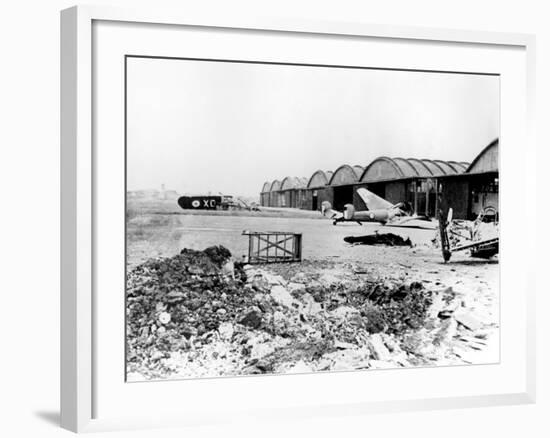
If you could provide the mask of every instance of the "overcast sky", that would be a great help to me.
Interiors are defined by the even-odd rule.
[[[210,192],[246,196],[257,196],[263,183],[289,175],[309,177],[316,169],[333,170],[342,164],[366,165],[380,155],[464,161],[472,161],[482,148],[499,135],[499,78],[493,76],[295,66],[129,58],[127,73],[128,107],[127,120],[127,173],[129,190],[166,187],[182,193],[203,194]]]

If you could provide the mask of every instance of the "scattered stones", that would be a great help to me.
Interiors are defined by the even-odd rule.
[[[271,285],[283,285],[286,283],[285,280],[281,276],[268,273],[263,273],[263,277],[268,284]]]
[[[260,312],[256,310],[252,310],[246,314],[239,322],[243,325],[256,329],[259,328],[262,322],[262,316]]]
[[[289,368],[287,372],[293,374],[304,373],[308,373],[313,371],[313,368],[302,360],[301,360]]]
[[[300,299],[303,304],[302,310],[304,314],[309,315],[316,315],[322,311],[322,307],[320,303],[316,302],[312,295],[308,293],[304,293],[300,298]]]
[[[319,278],[319,282],[326,285],[332,285],[337,284],[342,282],[342,278],[341,278],[334,274],[329,272],[324,272]]]
[[[396,364],[393,362],[378,360],[373,359],[369,360],[369,365],[371,368],[378,369],[391,369],[396,368]]]
[[[233,261],[229,260],[223,264],[222,267],[222,274],[234,278],[235,274],[235,266]]]
[[[462,325],[470,330],[475,332],[481,328],[483,324],[479,319],[470,312],[462,309],[454,313],[454,318]]]
[[[463,294],[449,288],[432,291],[433,282],[407,281],[407,276],[398,267],[394,276],[380,276],[375,268],[326,262],[276,266],[254,267],[232,262],[228,251],[222,247],[211,247],[204,251],[184,250],[175,257],[149,260],[129,271],[127,283],[128,378],[139,380],[172,377],[194,377],[286,372],[299,373],[322,371],[392,368],[440,363],[466,363],[488,345],[481,318],[473,315],[462,303]]]
[[[338,341],[336,341],[334,342],[334,346],[336,349],[340,349],[344,350],[357,347],[356,346],[356,345],[351,343]]]
[[[286,288],[280,285],[276,285],[271,288],[271,292],[270,294],[274,301],[280,305],[284,306],[288,308],[292,307],[296,302],[296,301],[288,291]]]
[[[353,307],[347,306],[340,306],[333,310],[334,311],[329,312],[329,317],[331,317],[337,320],[342,321],[343,321],[351,316],[359,313],[359,310]]]
[[[436,345],[440,345],[446,343],[450,343],[457,332],[457,328],[458,324],[454,318],[448,318],[442,322],[440,328],[437,332],[434,338],[433,343]]]
[[[330,369],[332,371],[346,371],[356,369],[364,369],[368,368],[368,363],[370,356],[370,350],[366,347],[343,350],[339,350],[334,352],[324,354],[319,362],[318,367],[324,370]]]
[[[253,359],[257,359],[262,358],[270,354],[272,354],[275,350],[275,345],[266,342],[262,343],[254,342],[256,343],[252,343],[252,347],[250,353],[250,358]]]
[[[391,355],[389,351],[384,343],[380,334],[374,334],[370,336],[367,342],[368,347],[374,359],[377,360],[387,361],[391,359]]]
[[[292,277],[291,282],[297,283],[304,284],[308,282],[308,278],[306,274],[302,272],[300,272]]]
[[[218,329],[221,339],[225,340],[227,341],[231,339],[234,333],[234,327],[232,323],[228,322],[223,322],[225,323],[221,323]]]
[[[169,323],[171,319],[171,315],[169,313],[165,312],[161,312],[159,315],[158,319],[161,324],[165,324]]]
[[[288,291],[292,294],[298,293],[299,294],[303,292],[305,292],[306,288],[305,284],[301,283],[297,283],[291,282],[292,283],[288,283],[286,287],[287,287]]]

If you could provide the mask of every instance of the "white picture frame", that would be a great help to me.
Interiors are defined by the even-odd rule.
[[[419,398],[393,396],[389,399],[370,400],[334,393],[334,402],[302,400],[300,407],[292,406],[275,397],[270,413],[243,405],[241,411],[207,410],[207,404],[197,403],[197,411],[191,416],[182,415],[177,408],[170,412],[155,411],[150,417],[124,414],[97,415],[103,409],[97,392],[104,394],[104,390],[97,387],[105,366],[96,356],[102,337],[97,335],[95,325],[101,308],[94,297],[99,283],[106,280],[98,277],[97,207],[101,191],[95,191],[95,181],[100,164],[94,153],[94,124],[98,117],[94,92],[97,70],[94,64],[96,45],[95,23],[130,23],[134,26],[183,26],[206,33],[219,29],[239,30],[241,34],[269,32],[296,37],[318,36],[351,37],[355,39],[388,40],[413,46],[430,43],[513,51],[522,62],[517,66],[526,82],[518,87],[524,91],[515,97],[523,102],[521,110],[526,119],[519,121],[518,131],[507,138],[522,142],[524,152],[534,152],[533,126],[535,38],[531,35],[376,25],[360,23],[345,23],[266,18],[248,18],[239,14],[231,17],[199,16],[190,11],[132,10],[90,6],[79,6],[62,11],[61,16],[61,427],[77,432],[196,424],[225,421],[245,416],[294,418],[315,415],[357,415],[373,412],[396,412],[405,410],[450,408],[529,403],[535,401],[535,293],[533,268],[524,262],[519,268],[522,288],[519,327],[522,347],[520,371],[516,374],[517,384],[512,391],[506,388],[481,394],[468,393]],[[214,393],[238,389],[243,380],[227,379],[223,382],[207,381],[194,383],[194,391],[208,390]],[[524,203],[534,199],[534,190],[529,194],[525,188],[535,188],[534,166],[519,169],[521,181],[515,189],[525,195]],[[503,246],[504,258],[520,249],[534,247],[534,237],[528,237],[526,241]],[[284,376],[295,384],[312,376]],[[502,233],[513,241],[514,230],[505,226]],[[279,384],[282,380],[261,384],[264,391]],[[532,207],[527,214],[536,217],[536,207]],[[163,382],[164,388],[175,383]],[[506,149],[506,135],[501,146]],[[435,371],[423,370],[427,376]],[[353,374],[347,374],[347,380],[353,379]]]

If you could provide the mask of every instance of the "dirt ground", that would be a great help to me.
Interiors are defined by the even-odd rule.
[[[216,212],[187,214],[166,201],[154,204],[129,205],[127,217],[127,258],[129,270],[151,258],[175,256],[184,248],[200,250],[213,245],[222,245],[230,250],[235,260],[241,260],[248,248],[248,237],[242,235],[243,230],[299,232],[303,234],[303,263],[271,265],[261,267],[266,272],[283,277],[288,282],[302,273],[309,275],[321,274],[333,281],[359,280],[366,277],[384,281],[408,283],[419,282],[431,291],[451,290],[459,299],[460,312],[465,316],[459,318],[458,330],[454,333],[451,354],[439,355],[436,365],[483,364],[499,362],[499,271],[498,256],[488,260],[474,259],[466,252],[453,255],[449,263],[444,263],[439,248],[434,247],[432,240],[436,234],[434,221],[432,229],[385,227],[377,224],[362,224],[347,223],[334,225],[318,213],[287,210],[282,213],[273,208],[258,212]],[[344,237],[370,234],[390,232],[411,240],[413,247],[399,247],[352,245],[343,241]]]

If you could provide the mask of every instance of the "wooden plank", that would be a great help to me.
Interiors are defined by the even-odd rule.
[[[454,251],[459,251],[475,247],[482,246],[488,246],[499,242],[499,238],[494,238],[486,240],[482,241],[478,241],[468,244],[456,247],[451,249],[451,251],[456,252]]]

